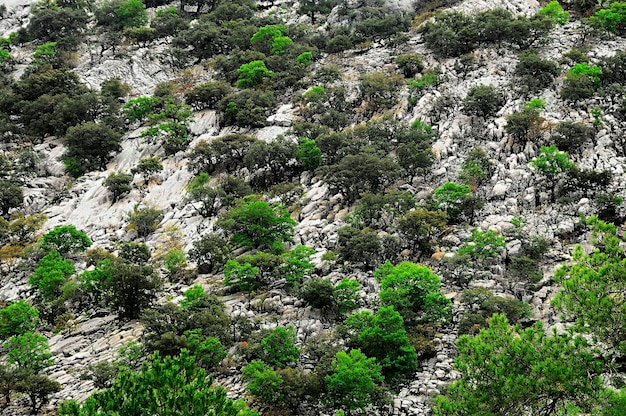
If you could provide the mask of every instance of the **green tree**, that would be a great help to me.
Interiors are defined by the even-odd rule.
[[[50,351],[47,339],[43,335],[27,332],[26,333],[13,336],[6,341],[5,346],[7,351],[6,359],[9,364],[28,370],[34,374],[37,374],[53,364],[54,360]]]
[[[205,218],[211,217],[217,214],[224,204],[227,196],[223,189],[219,187],[212,187],[207,184],[209,177],[206,173],[202,173],[191,182],[188,186],[186,199],[195,203],[194,208],[199,214]]]
[[[62,403],[59,409],[60,416],[102,416],[116,413],[128,416],[140,416],[148,414],[158,416],[167,416],[171,415],[190,416],[201,414],[211,414],[225,416],[257,416],[256,412],[250,411],[242,400],[232,400],[227,398],[225,388],[213,386],[213,376],[207,377],[207,372],[196,365],[196,358],[184,349],[179,356],[161,358],[158,352],[154,353],[149,361],[144,362],[139,372],[127,369],[120,371],[111,388],[94,393],[82,404],[72,401]]]
[[[462,215],[466,215],[471,219],[473,215],[473,211],[481,207],[480,201],[473,194],[468,185],[459,185],[453,182],[447,182],[443,185],[435,190],[433,197],[437,208],[447,213],[449,219],[454,222],[458,221]]]
[[[237,88],[253,88],[261,85],[266,77],[272,77],[275,73],[268,70],[265,64],[262,60],[256,60],[247,64],[243,64],[237,71],[239,75],[239,79],[237,82]]]
[[[392,306],[402,317],[406,321],[413,321],[421,323],[442,323],[450,320],[452,309],[451,302],[440,292],[441,280],[427,267],[408,262],[402,262],[394,267],[389,261],[377,268],[374,274],[380,283],[381,289],[379,296],[384,306]]]
[[[59,392],[62,388],[60,383],[40,374],[28,374],[24,377],[19,379],[15,385],[15,390],[21,393],[25,393],[31,403],[31,414],[35,415],[38,414],[42,407],[49,402],[51,394]]]
[[[307,15],[311,18],[311,22],[314,26],[316,21],[316,14],[327,14],[331,11],[334,6],[338,4],[338,0],[301,0],[299,3],[298,13],[301,14]]]
[[[380,157],[375,154],[363,152],[356,154],[349,154],[344,157],[336,164],[327,167],[325,171],[325,179],[334,190],[342,193],[348,202],[352,202],[356,200],[360,194],[366,192],[375,193],[392,183],[399,173],[399,165],[391,159],[387,157]]]
[[[69,128],[65,136],[65,143],[67,147],[67,158],[74,158],[80,167],[80,171],[83,172],[97,168],[103,170],[108,162],[113,156],[112,154],[121,151],[121,134],[115,131],[109,126],[102,124],[98,124],[90,121],[84,124],[74,126]]]
[[[505,126],[505,131],[514,138],[513,139],[522,144],[525,144],[527,140],[534,138],[537,133],[537,128],[540,122],[540,111],[532,108],[525,108],[521,111],[512,113],[506,117],[507,124]]]
[[[554,0],[547,4],[538,11],[536,15],[539,16],[546,16],[552,20],[557,24],[562,25],[566,24],[569,18],[569,13],[565,11],[558,1]]]
[[[294,228],[297,223],[291,219],[287,210],[280,204],[270,204],[255,197],[246,197],[241,205],[230,210],[219,222],[220,226],[231,233],[230,241],[238,247],[261,248],[272,248],[276,243],[291,242]]]
[[[121,197],[129,193],[132,189],[132,185],[133,175],[128,173],[120,172],[113,172],[107,176],[108,177],[104,180],[103,184],[112,194],[113,199],[113,203],[117,202]]]
[[[21,187],[13,182],[4,180],[0,180],[0,217],[6,217],[11,209],[18,208],[22,206],[24,197],[23,192]]]
[[[185,102],[193,108],[198,110],[206,108],[215,108],[219,102],[221,100],[232,92],[232,87],[227,82],[219,81],[210,81],[196,86],[185,93]]]
[[[309,171],[313,171],[321,165],[322,161],[322,156],[320,148],[316,146],[315,140],[309,140],[305,138],[300,138],[295,157],[305,170]]]
[[[602,66],[590,66],[588,63],[584,62],[575,64],[566,74],[566,77],[563,83],[563,87],[561,91],[561,96],[563,99],[575,101],[581,99],[592,98],[596,91],[601,85]]]
[[[136,230],[139,237],[146,237],[156,230],[163,218],[162,210],[152,207],[141,207],[135,206],[133,212],[129,213],[128,218],[129,223],[128,228],[131,230]]]
[[[242,369],[242,377],[247,382],[246,389],[254,396],[264,403],[270,404],[279,405],[284,401],[283,386],[283,380],[281,376],[268,365],[259,360],[254,360]]]
[[[556,146],[544,146],[540,148],[540,155],[534,158],[530,162],[531,166],[535,168],[543,176],[547,186],[551,191],[551,201],[554,202],[556,198],[556,188],[558,179],[576,166],[574,163],[569,161],[569,155],[565,152],[558,150]]]
[[[457,252],[460,255],[469,255],[474,259],[479,261],[483,260],[492,261],[500,256],[498,249],[506,247],[505,238],[490,228],[487,232],[483,232],[477,229],[474,229],[471,236]]]
[[[114,22],[118,29],[130,28],[143,26],[148,23],[148,16],[145,4],[139,0],[118,1],[113,1],[113,7],[115,8],[115,12]]]
[[[425,253],[431,252],[431,240],[441,235],[447,224],[447,216],[445,212],[437,211],[432,211],[422,208],[418,208],[408,212],[398,220],[398,227],[400,231],[409,241],[411,246],[420,250]]]
[[[303,284],[298,293],[299,297],[308,303],[313,307],[318,309],[329,308],[333,305],[333,293],[334,287],[330,279],[317,277],[313,277],[313,278],[306,280]]]
[[[229,257],[230,255],[230,249],[225,239],[216,234],[209,233],[202,236],[201,239],[193,242],[193,247],[189,252],[189,256],[192,261],[196,262],[199,273],[209,273],[224,265]]]
[[[564,151],[571,153],[578,153],[582,151],[584,144],[594,136],[594,130],[583,123],[579,122],[564,121],[559,123],[553,131],[551,139],[558,149]]]
[[[558,64],[550,60],[541,58],[535,50],[528,50],[520,53],[518,62],[515,69],[515,73],[520,77],[523,84],[527,86],[530,91],[536,91],[549,86],[560,72]]]
[[[160,101],[158,97],[139,97],[134,99],[129,100],[124,106],[122,110],[124,114],[130,122],[137,120],[144,120],[147,116],[155,111],[160,104]]]
[[[376,314],[366,311],[357,313],[346,319],[344,323],[347,327],[351,337],[349,345],[358,347],[366,356],[375,358],[381,366],[383,375],[388,380],[406,377],[417,369],[417,354],[407,335],[401,315],[390,306],[380,308]]]
[[[475,337],[461,336],[457,342],[458,356],[455,360],[455,367],[463,376],[449,386],[444,396],[438,396],[434,410],[434,415],[471,415],[529,414],[540,415],[568,414],[574,405],[581,411],[588,412],[602,388],[600,376],[603,366],[583,338],[569,335],[547,334],[541,322],[530,328],[510,327],[505,316],[496,314],[490,319],[488,328],[481,330]]]
[[[75,226],[70,224],[70,225],[57,226],[42,237],[42,247],[46,250],[52,251],[53,250],[63,255],[67,255],[71,253],[83,252],[92,245],[92,242],[85,232],[77,230]]]
[[[291,363],[296,363],[301,355],[298,348],[295,344],[296,336],[296,332],[293,326],[286,327],[277,327],[265,337],[261,341],[261,359],[268,364],[277,367],[282,368]]]
[[[5,339],[12,336],[19,335],[36,330],[40,326],[39,311],[24,300],[20,300],[18,301],[9,303],[6,307],[0,309],[0,338]]]
[[[375,358],[368,358],[358,349],[353,349],[348,353],[341,351],[337,353],[335,359],[332,364],[333,369],[333,373],[325,377],[328,388],[328,398],[331,405],[340,407],[344,409],[349,413],[362,410],[375,401],[377,385],[383,381],[383,377],[381,373],[381,367],[377,362]]]
[[[57,251],[52,251],[42,258],[28,281],[29,285],[36,287],[43,298],[50,301],[60,294],[61,287],[71,275],[75,274],[75,268],[70,260],[64,260]]]
[[[355,263],[361,263],[367,268],[373,267],[379,263],[382,249],[379,237],[375,231],[367,228],[361,229],[351,226],[346,226],[339,229],[338,234],[339,253],[343,261],[347,261]]]
[[[110,266],[110,278],[107,282],[106,289],[107,304],[111,306],[112,310],[116,311],[120,318],[126,318],[133,319],[138,318],[143,310],[151,305],[156,299],[156,294],[161,286],[161,280],[151,265],[134,264],[122,261],[115,261]]]
[[[566,264],[555,271],[555,281],[563,286],[561,290],[554,299],[555,306],[564,311],[569,316],[576,319],[576,330],[592,334],[613,347],[614,351],[622,355],[626,353],[626,304],[620,299],[626,288],[623,277],[626,272],[626,263],[622,241],[614,224],[604,222],[593,216],[586,220],[593,232],[592,242],[595,246],[594,250],[587,254],[580,245],[575,248],[570,265]]]
[[[485,118],[489,116],[493,116],[502,106],[504,102],[501,92],[491,85],[478,85],[478,86],[471,87],[463,101],[463,111],[467,114],[477,116],[481,118]]]
[[[335,285],[332,294],[334,305],[337,315],[341,317],[358,308],[358,303],[360,299],[361,286],[355,278],[343,278],[340,282]]]
[[[597,11],[590,19],[590,23],[598,25],[607,31],[616,34],[623,34],[626,30],[626,3],[620,2],[612,2],[609,9],[602,9]]]
[[[313,265],[310,260],[310,257],[315,254],[315,250],[309,247],[302,245],[298,245],[287,252],[281,255],[283,262],[279,269],[281,273],[287,281],[288,285],[292,286],[301,282],[302,278],[306,275],[313,269]]]

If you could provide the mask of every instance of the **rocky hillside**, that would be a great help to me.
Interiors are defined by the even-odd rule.
[[[626,38],[589,27],[572,3],[568,21],[551,25],[546,35],[534,32],[519,41],[481,41],[468,49],[453,50],[438,33],[433,12],[441,3],[466,17],[497,8],[508,10],[513,18],[534,16],[546,4],[531,0],[433,2],[387,1],[382,7],[378,2],[350,0],[313,15],[298,12],[298,1],[278,0],[258,3],[256,27],[282,22],[296,43],[315,49],[309,64],[291,83],[279,69],[253,92],[260,96],[273,87],[276,100],[257,123],[231,122],[221,105],[192,103],[185,148],[170,150],[146,133],[153,127],[146,117],[133,120],[123,111],[121,146],[100,168],[86,168],[75,177],[68,173],[68,134],[34,133],[25,128],[0,135],[0,154],[7,162],[3,178],[20,184],[24,202],[8,209],[5,216],[46,214],[37,238],[60,226],[72,224],[93,242],[89,249],[100,248],[119,256],[124,242],[146,243],[152,256],[151,262],[163,283],[153,304],[181,303],[185,291],[197,284],[223,301],[226,315],[251,323],[254,335],[238,336],[228,345],[229,355],[213,370],[216,382],[227,389],[229,397],[243,398],[261,414],[331,414],[342,406],[326,406],[323,396],[288,409],[262,401],[247,389],[241,371],[249,362],[255,331],[293,326],[300,357],[291,367],[314,373],[321,355],[314,346],[327,345],[333,352],[352,346],[343,316],[331,308],[315,308],[299,287],[316,278],[329,279],[334,287],[348,277],[358,281],[357,310],[376,311],[389,303],[380,298],[382,280],[374,274],[386,260],[394,264],[405,261],[427,266],[441,278],[441,292],[453,307],[449,318],[429,322],[407,318],[407,331],[419,356],[417,370],[389,384],[390,401],[366,414],[428,415],[444,386],[462,376],[454,367],[457,337],[487,325],[479,315],[528,308],[516,318],[526,328],[539,321],[562,331],[568,324],[550,302],[561,287],[553,281],[554,269],[570,259],[574,245],[590,241],[581,215],[595,215],[619,223],[623,217],[621,198],[625,197],[624,153],[623,60],[609,60],[626,47]],[[219,219],[235,209],[223,204],[209,215],[202,215],[203,201],[190,198],[190,184],[214,156],[198,149],[233,133],[249,135],[261,141],[313,139],[322,150],[322,165],[311,169],[294,168],[295,158],[276,168],[290,191],[255,183],[269,168],[257,165],[217,166],[206,183],[216,187],[227,174],[239,175],[268,203],[283,202],[296,224],[286,250],[302,245],[312,249],[310,270],[292,287],[282,273],[254,290],[240,290],[219,266],[207,273],[189,254],[202,237],[214,232],[227,239],[231,235]],[[87,366],[117,358],[120,348],[132,341],[144,342],[144,318],[121,318],[107,302],[80,306],[70,299],[65,303],[65,324],[43,319],[50,304],[32,284],[32,275],[43,255],[35,237],[18,256],[2,251],[0,300],[9,303],[23,299],[41,309],[39,333],[46,336],[54,362],[43,373],[62,387],[44,408],[53,413],[61,400],[83,400],[96,390],[93,380],[81,377]],[[108,80],[118,78],[128,90],[118,98],[120,106],[140,97],[156,96],[155,88],[168,84],[174,97],[181,103],[195,85],[224,80],[236,94],[247,89],[238,82],[237,64],[227,76],[218,58],[179,48],[189,58],[181,67],[170,50],[178,34],[143,42],[126,35],[114,48],[105,49],[103,28],[91,20],[75,49],[63,58],[85,87],[98,92]],[[428,163],[403,165],[393,177],[385,167],[374,173],[380,182],[371,186],[369,173],[330,160],[331,145],[302,122],[324,126],[326,133],[346,132],[346,141],[368,141],[377,159],[402,163],[399,133],[421,129],[429,138]],[[359,10],[378,7],[408,23],[405,31],[363,37],[337,52],[305,41],[320,37],[336,38],[361,24]],[[39,63],[35,51],[41,43],[38,39],[10,44],[12,62],[5,85],[27,77]],[[20,28],[28,28],[35,6],[27,0],[6,2],[0,22],[0,37],[8,38]],[[128,190],[115,197],[107,181],[111,174],[132,172],[142,160],[158,156],[163,168],[150,175],[133,174]],[[570,69],[584,62],[605,68],[588,89],[580,92],[587,78],[573,80]],[[141,233],[132,215],[148,207],[159,212],[153,232]],[[368,206],[363,194],[394,195],[407,194],[412,207],[404,210],[400,199]],[[428,224],[428,229],[409,224],[410,212],[440,212],[443,219]],[[29,399],[14,393],[5,415],[28,414]],[[84,254],[73,254],[74,279],[95,267]],[[491,309],[467,294],[485,287],[498,306]],[[28,149],[38,157],[30,171],[18,174],[16,167]],[[183,251],[182,271],[173,272],[166,255],[174,249]],[[231,244],[231,258],[258,253],[262,248]],[[146,8],[152,22],[173,4]],[[399,57],[421,57],[417,70],[409,70]],[[485,244],[494,252],[476,250],[484,234],[495,238]],[[461,196],[437,192],[452,182]],[[188,12],[197,25],[205,24],[192,5]],[[366,127],[383,132],[383,146]],[[26,116],[6,114],[7,124]],[[566,165],[554,159],[565,150]],[[383,74],[383,79],[372,78],[368,87],[367,75]],[[314,98],[315,87],[323,89],[322,98]],[[344,102],[335,114],[327,111]],[[533,67],[524,73],[522,61]]]

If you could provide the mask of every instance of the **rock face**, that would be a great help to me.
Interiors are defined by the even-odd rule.
[[[548,238],[560,252],[554,255],[554,264],[545,264],[546,277],[538,283],[539,290],[532,294],[508,285],[498,264],[470,285],[487,287],[497,293],[515,295],[532,305],[535,318],[560,324],[550,307],[550,300],[556,290],[550,283],[550,275],[556,263],[568,257],[561,242],[575,232],[579,214],[591,212],[590,201],[586,198],[561,205],[550,205],[547,190],[539,184],[537,174],[527,164],[538,152],[540,143],[530,142],[521,149],[510,144],[504,131],[506,116],[520,109],[524,102],[507,93],[517,61],[514,51],[485,48],[476,51],[478,67],[463,77],[458,73],[452,60],[438,60],[422,43],[420,34],[412,33],[401,51],[423,54],[428,68],[440,67],[446,79],[435,91],[426,92],[409,111],[407,96],[397,109],[396,117],[406,122],[419,118],[432,125],[438,135],[433,145],[437,160],[429,176],[408,185],[422,202],[443,182],[457,180],[461,164],[476,145],[485,148],[494,164],[493,174],[478,192],[486,202],[474,222],[481,231],[492,229],[504,234],[514,229],[515,219],[523,219],[526,233]],[[46,174],[34,179],[25,193],[29,212],[43,211],[49,217],[43,232],[57,225],[70,223],[87,232],[97,246],[113,249],[117,243],[129,240],[128,215],[136,206],[153,206],[163,210],[164,216],[158,231],[145,242],[154,250],[158,250],[168,228],[177,227],[186,246],[214,227],[214,220],[204,220],[184,199],[185,187],[193,176],[187,169],[186,155],[182,153],[164,159],[164,170],[146,184],[135,178],[136,189],[115,204],[102,182],[112,172],[129,171],[141,159],[152,155],[165,156],[161,148],[142,141],[140,128],[125,134],[120,153],[101,171],[90,173],[71,183],[64,175],[61,159],[65,148],[59,140],[51,138],[35,148],[49,156],[44,163]],[[139,337],[143,329],[138,322],[120,323],[112,315],[96,317],[80,317],[75,328],[50,337],[50,346],[57,362],[48,374],[64,386],[53,402],[69,398],[84,399],[93,389],[92,382],[79,379],[77,371],[89,364],[112,359],[120,346]],[[351,207],[346,206],[341,195],[333,194],[322,179],[305,172],[299,180],[305,191],[298,203],[299,212],[293,213],[298,222],[294,243],[306,245],[316,250],[317,273],[336,282],[346,275],[332,270],[321,255],[337,248],[339,228],[348,224]],[[431,398],[440,393],[444,384],[461,376],[453,368],[454,348],[461,311],[457,281],[443,279],[444,291],[452,298],[455,308],[454,324],[442,330],[434,339],[435,355],[421,362],[419,371],[398,390],[390,415],[428,415]],[[229,313],[257,319],[263,328],[290,324],[296,326],[298,343],[329,333],[333,326],[329,319],[283,290],[275,290],[253,299],[235,295],[223,296]],[[175,77],[174,71],[159,62],[158,57],[164,46],[148,49],[128,49],[124,60],[108,55],[90,58],[88,51],[81,51],[83,58],[75,70],[87,85],[95,89],[106,79],[117,76],[132,87],[134,96],[149,95],[157,84]],[[507,100],[495,119],[485,126],[456,110],[439,120],[434,119],[431,111],[434,101],[443,96],[451,97],[458,105],[472,86],[492,85],[506,92]],[[611,193],[624,197],[625,187],[623,149],[618,150],[614,139],[622,131],[623,123],[610,117],[604,117],[604,130],[598,131],[595,143],[588,145],[578,163],[581,167],[612,171],[615,179]],[[351,94],[356,94],[359,74],[391,66],[398,50],[376,42],[366,51],[347,51],[340,55],[323,56],[316,65],[337,64]],[[264,128],[246,132],[268,142],[285,133],[299,116],[291,103],[286,102],[277,106]],[[530,15],[540,7],[536,0],[464,0],[454,8],[469,13],[502,6],[516,14]],[[220,126],[219,116],[212,110],[193,113],[192,144],[233,132],[233,128]],[[583,110],[564,107],[556,100],[560,81],[539,95],[547,104],[542,116],[549,122],[562,120],[581,121],[590,118]],[[579,31],[576,23],[556,28],[550,43],[540,48],[540,55],[556,60],[573,45]],[[4,0],[8,10],[0,23],[0,37],[26,23],[30,7],[29,0]],[[0,299],[8,301],[33,295],[26,283],[28,276],[1,280]],[[374,308],[379,284],[371,273],[349,270],[362,283],[361,306]],[[453,252],[471,236],[471,229],[459,229],[441,242],[448,253],[439,250],[437,260]],[[233,367],[217,379],[236,395],[243,395],[244,388]],[[601,42],[590,51],[589,56],[604,56],[626,47],[623,39]],[[194,281],[218,293],[220,276],[201,275]],[[521,240],[509,237],[504,255],[517,255],[521,249]],[[407,10],[413,1],[387,0],[390,8]],[[173,285],[162,298],[176,298],[187,286]],[[435,260],[431,266],[436,270],[441,266]]]

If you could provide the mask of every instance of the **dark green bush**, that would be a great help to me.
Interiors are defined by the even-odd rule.
[[[133,212],[129,213],[128,218],[129,224],[128,229],[137,231],[138,237],[146,237],[157,229],[159,224],[164,217],[161,209],[150,207],[141,207],[135,206]]]
[[[416,74],[421,73],[424,68],[423,58],[419,55],[414,53],[407,53],[396,56],[395,61],[401,71],[405,77],[410,78],[415,76]]]
[[[325,173],[325,179],[332,189],[336,192],[341,192],[346,200],[350,202],[355,201],[361,194],[366,192],[375,193],[392,183],[399,173],[399,165],[391,159],[386,157],[382,158],[370,153],[363,153],[352,155],[348,155],[344,157],[336,164],[329,166]]]
[[[230,210],[218,222],[219,227],[229,232],[231,241],[236,247],[263,248],[272,248],[276,245],[291,241],[296,221],[291,219],[288,211],[281,204],[270,204],[255,197],[246,197],[242,204]]]
[[[564,151],[571,153],[577,153],[582,151],[583,145],[595,135],[594,129],[580,122],[574,122],[567,121],[563,122],[560,122],[553,131],[551,139],[558,149]]]
[[[67,147],[67,157],[72,158],[79,164],[81,170],[84,172],[95,168],[104,169],[109,160],[113,158],[113,154],[121,150],[121,134],[106,125],[87,122],[87,123],[69,128],[65,138],[65,143]]]
[[[270,112],[276,104],[276,100],[272,91],[260,91],[244,90],[240,92],[227,96],[218,103],[218,108],[223,115],[223,120],[226,125],[234,125],[242,127],[263,127]]]
[[[516,66],[516,73],[521,79],[522,84],[526,86],[529,91],[537,91],[547,87],[552,83],[554,79],[560,72],[558,64],[550,60],[541,58],[535,50],[528,50],[522,52],[519,56],[519,60]]]
[[[507,124],[505,126],[505,131],[512,136],[514,140],[520,143],[524,143],[528,140],[532,140],[536,136],[538,124],[540,119],[538,110],[530,108],[524,108],[522,111],[513,113],[506,117]]]
[[[220,81],[210,81],[196,86],[185,93],[185,102],[195,109],[215,108],[217,105],[223,98],[231,93],[232,89],[228,83]]]
[[[366,311],[354,314],[344,321],[349,333],[348,346],[360,348],[363,353],[369,357],[374,357],[381,365],[383,374],[387,380],[399,379],[409,376],[417,369],[417,354],[407,335],[402,317],[392,306],[380,308],[376,314]]]
[[[114,172],[109,174],[103,183],[104,186],[112,193],[113,203],[117,202],[119,198],[129,193],[132,189],[133,175],[128,173],[120,172]]]
[[[562,98],[566,100],[576,101],[593,97],[596,91],[601,86],[601,81],[600,77],[602,73],[602,67],[596,66],[591,66],[586,63],[581,63],[573,66],[567,73],[560,93]]]
[[[0,180],[0,217],[6,217],[11,209],[20,208],[23,204],[24,195],[21,187],[13,182],[4,180]]]
[[[504,99],[502,93],[492,86],[488,85],[478,85],[478,86],[471,87],[462,103],[464,113],[484,118],[495,115],[496,112],[501,108],[504,103]]]
[[[343,261],[347,261],[353,263],[363,263],[366,268],[371,268],[376,266],[380,261],[382,247],[377,233],[367,228],[361,230],[350,226],[346,226],[339,229],[338,234],[338,243],[339,247],[338,251]]]

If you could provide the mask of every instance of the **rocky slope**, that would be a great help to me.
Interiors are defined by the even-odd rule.
[[[514,217],[523,219],[525,234],[545,236],[552,244],[543,268],[544,277],[533,292],[510,285],[496,266],[487,278],[473,280],[469,286],[484,286],[499,294],[514,295],[531,304],[535,318],[560,326],[558,317],[549,304],[555,289],[550,280],[554,266],[567,259],[579,214],[593,212],[588,198],[550,205],[548,191],[537,186],[537,174],[527,163],[538,154],[538,143],[529,142],[521,148],[513,144],[504,130],[507,115],[519,110],[526,101],[511,94],[495,119],[484,127],[459,111],[460,103],[473,85],[489,84],[508,91],[517,61],[515,52],[500,48],[483,48],[475,51],[479,66],[464,77],[455,70],[455,59],[438,59],[424,45],[420,35],[412,31],[406,44],[394,49],[378,41],[365,49],[324,56],[314,65],[338,65],[349,90],[357,91],[359,74],[392,67],[397,53],[414,52],[424,55],[427,68],[440,67],[445,81],[410,108],[406,92],[393,112],[399,120],[410,121],[419,118],[432,125],[438,134],[433,147],[437,156],[431,174],[406,186],[422,200],[445,182],[457,180],[461,162],[472,148],[480,144],[495,164],[494,172],[481,192],[486,204],[478,213],[475,224],[482,230],[510,231]],[[39,173],[25,188],[27,213],[43,212],[49,217],[43,231],[67,222],[86,232],[97,246],[115,250],[115,242],[129,241],[133,236],[127,229],[127,216],[137,204],[158,206],[166,214],[156,233],[145,242],[156,251],[167,238],[165,230],[178,227],[187,250],[191,243],[213,227],[213,223],[200,217],[191,205],[183,200],[186,185],[193,176],[186,168],[188,162],[183,152],[164,159],[164,170],[145,186],[139,187],[115,204],[102,182],[112,172],[129,170],[143,157],[162,154],[160,147],[140,142],[141,128],[126,133],[122,150],[103,171],[92,172],[73,182],[65,173],[60,159],[65,149],[60,140],[50,138],[34,148],[46,156]],[[120,346],[139,337],[142,330],[140,322],[118,322],[114,316],[100,313],[77,318],[75,328],[50,337],[49,342],[56,361],[48,375],[64,386],[53,402],[69,398],[84,399],[93,389],[92,382],[79,379],[79,371],[87,365],[112,358]],[[340,195],[332,195],[323,180],[306,173],[299,179],[306,192],[299,202],[295,242],[315,249],[316,274],[327,274],[331,267],[320,259],[323,253],[337,248],[337,230],[343,226],[350,211]],[[106,79],[116,75],[133,87],[133,96],[149,95],[156,84],[178,76],[172,69],[160,63],[158,56],[164,45],[147,48],[125,47],[123,60],[106,53],[103,59],[94,63],[85,48],[75,69],[85,83],[95,88]],[[280,289],[251,300],[237,294],[223,297],[229,313],[259,319],[264,327],[290,324],[296,326],[298,343],[332,331],[333,322]],[[390,415],[429,415],[429,400],[438,393],[441,385],[459,376],[453,369],[455,324],[445,327],[435,339],[436,356],[421,363],[421,369],[398,391]],[[576,161],[581,168],[609,169],[615,175],[610,193],[625,196],[624,154],[617,144],[624,131],[624,123],[607,114],[595,140]],[[547,124],[562,121],[590,121],[589,110],[600,103],[591,99],[582,106],[570,107],[558,98],[562,78],[539,95],[547,103],[542,115]],[[558,61],[563,53],[575,47],[580,40],[579,21],[555,27],[549,43],[541,47],[539,55]],[[516,13],[533,14],[540,6],[536,0],[467,0],[454,7],[469,13],[501,6]],[[286,132],[298,115],[292,104],[284,102],[268,120],[266,127],[248,132],[268,141]],[[222,127],[214,110],[193,113],[193,144],[233,131],[233,127]],[[29,0],[6,1],[8,12],[0,22],[0,37],[28,22]],[[26,276],[19,282],[13,274],[1,277],[0,299],[8,301],[31,295]],[[598,41],[588,53],[590,59],[610,55],[626,46],[622,37]],[[363,306],[372,305],[379,287],[371,273],[352,271],[363,286]],[[457,227],[442,243],[441,252],[453,253],[469,236],[471,227]],[[445,94],[457,101],[449,116],[437,121],[431,118],[432,102]],[[454,301],[456,325],[462,310],[458,294],[461,288],[443,274],[443,292]],[[235,396],[244,396],[244,388],[233,368],[218,378]],[[220,276],[200,275],[195,281],[211,291],[220,291]],[[162,296],[177,301],[187,285],[170,284]],[[503,257],[519,252],[520,240],[509,236]],[[291,1],[277,1],[273,9],[300,18],[290,11]],[[196,79],[209,79],[211,71],[199,66],[192,70]],[[23,49],[17,74],[28,64],[30,50]],[[346,275],[334,268],[329,276],[335,283]],[[390,0],[389,7],[407,7],[411,2]],[[437,272],[442,266],[436,258],[428,264]],[[23,408],[14,407],[9,414],[23,414]]]

